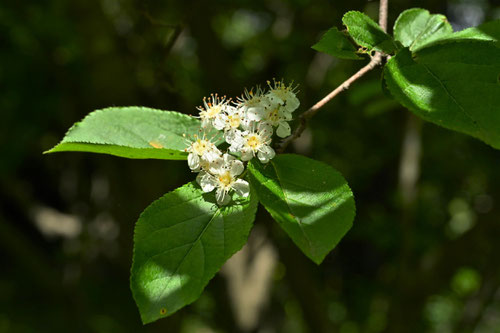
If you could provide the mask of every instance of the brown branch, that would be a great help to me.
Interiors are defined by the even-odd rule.
[[[383,31],[386,32],[387,32],[388,11],[388,0],[380,0],[379,9],[379,24]]]
[[[279,153],[283,153],[290,143],[299,137],[300,137],[306,128],[308,120],[314,116],[319,110],[321,108],[343,91],[348,89],[351,84],[376,67],[377,66],[382,63],[384,55],[378,52],[371,58],[371,61],[339,86],[318,102],[299,116],[300,125],[299,125],[290,136],[283,140],[279,145],[276,150]],[[380,0],[379,11],[379,24],[385,32],[387,29],[388,5],[388,0]]]
[[[295,130],[292,135],[283,140],[277,149],[276,149],[278,153],[282,153],[286,149],[289,144],[300,136],[306,128],[308,120],[314,116],[323,106],[343,91],[348,89],[350,85],[371,70],[381,63],[382,57],[381,53],[376,53],[374,57],[372,57],[371,61],[339,86],[305,112],[301,114],[298,118],[300,120],[300,124]]]

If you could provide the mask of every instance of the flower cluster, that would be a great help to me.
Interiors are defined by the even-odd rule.
[[[226,152],[222,152],[215,144],[211,138],[207,138],[205,134],[195,135],[194,140],[188,142],[188,164],[191,170],[198,173],[196,180],[204,192],[210,192],[216,189],[216,200],[219,205],[227,205],[231,199],[230,191],[234,191],[237,195],[245,197],[249,194],[249,183],[241,178],[244,171],[244,162],[248,161],[255,157],[259,159],[262,163],[266,163],[275,156],[275,152],[271,145],[274,133],[279,137],[283,138],[291,135],[291,129],[288,122],[292,120],[292,114],[298,107],[300,103],[296,95],[296,89],[291,84],[287,85],[282,81],[276,81],[272,83],[268,81],[269,90],[266,91],[260,88],[245,90],[242,96],[233,101],[215,94],[203,99],[203,106],[198,107],[201,124],[201,133],[205,133],[215,130],[222,132],[224,139],[228,146]]]

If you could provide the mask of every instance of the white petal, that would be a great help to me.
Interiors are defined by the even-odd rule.
[[[233,183],[232,187],[236,193],[240,196],[247,197],[249,194],[250,190],[249,183],[246,181],[242,179],[238,179]]]
[[[237,159],[233,156],[229,154],[224,154],[223,157],[224,163],[227,164],[228,164],[236,160]]]
[[[250,149],[241,149],[241,158],[243,161],[247,161],[251,160],[254,156],[253,151]]]
[[[265,108],[261,106],[251,106],[253,107],[248,107],[246,111],[247,118],[252,121],[258,121],[262,120],[265,114]]]
[[[299,99],[295,96],[295,94],[290,92],[287,97],[286,102],[286,109],[291,112],[295,111],[298,107],[299,107],[300,103]]]
[[[200,177],[199,182],[199,183],[201,187],[204,192],[212,192],[216,185],[214,177],[206,173]],[[198,178],[197,176],[197,180],[198,182]]]
[[[224,137],[226,142],[231,145],[233,142],[236,136],[235,130],[228,130],[228,131],[224,133]]]
[[[228,105],[224,105],[222,109],[229,115],[232,115],[238,112],[238,109],[236,107]]]
[[[234,160],[231,165],[230,174],[233,177],[240,175],[244,170],[244,166],[242,162],[238,160]]]
[[[234,136],[231,137],[231,143],[230,141],[231,146],[229,148],[230,151],[233,152],[238,152],[244,144],[245,142],[244,136],[246,132],[242,132],[238,130],[235,130],[234,132]]]
[[[198,155],[193,153],[189,153],[187,161],[188,161],[188,165],[191,170],[198,170],[200,167],[200,160]]]
[[[267,98],[273,103],[275,103],[284,104],[284,100],[278,96],[275,92],[271,90],[267,95]]]
[[[208,150],[203,154],[202,159],[206,160],[207,161],[212,162],[220,158],[221,158],[222,153],[216,148],[215,148],[211,150]]]
[[[222,158],[220,157],[218,157],[218,158],[209,163],[208,171],[212,174],[216,175],[222,172],[224,163]]]
[[[225,128],[226,124],[227,115],[221,115],[220,117],[216,117],[216,118],[213,123],[213,127],[217,129],[217,130],[221,130]]]
[[[231,199],[231,196],[223,190],[220,188],[218,188],[216,192],[216,198],[218,205],[224,205],[228,204]]]
[[[259,129],[258,127],[259,136],[260,134],[263,138],[267,138],[273,135],[273,129],[271,125],[267,122],[263,122],[259,124]]]
[[[284,138],[290,135],[291,134],[291,130],[290,125],[286,122],[280,122],[276,131],[276,133],[279,137]]]
[[[269,146],[263,146],[259,152],[258,154],[258,158],[262,163],[266,163],[275,156],[275,151]]]
[[[256,122],[251,120],[248,118],[243,118],[241,122],[240,123],[241,127],[246,131],[250,131],[251,129],[255,127]]]
[[[286,110],[282,108],[279,112],[279,115],[283,120],[288,121],[292,120],[293,117],[291,112]]]

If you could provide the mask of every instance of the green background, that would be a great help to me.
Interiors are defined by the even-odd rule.
[[[261,207],[242,268],[231,274],[230,266],[212,280],[198,301],[165,319],[143,327],[129,288],[133,227],[143,209],[155,199],[195,178],[184,161],[128,160],[110,156],[79,153],[41,154],[58,143],[70,126],[96,108],[136,105],[195,114],[204,96],[214,92],[234,96],[273,77],[294,80],[300,87],[301,111],[317,101],[363,65],[362,61],[335,60],[310,48],[332,25],[341,28],[341,15],[350,10],[359,10],[376,19],[378,2],[305,0],[236,1],[23,0],[0,2],[0,292],[0,332],[456,332],[497,332],[500,325],[500,267],[497,254],[500,250],[500,152],[475,139],[417,120],[381,92],[380,68],[372,72],[322,109],[290,151],[326,162],[342,173],[355,194],[357,214],[353,227],[320,267],[308,260]],[[499,1],[416,1],[390,0],[389,27],[402,10],[418,6],[447,16],[456,29],[500,17]],[[258,316],[243,326],[234,299],[251,298],[256,284],[230,288],[241,270],[248,276],[270,276],[264,304],[257,309]],[[400,174],[402,156],[414,153],[421,143],[421,157],[406,164],[412,170],[421,169],[415,185]]]

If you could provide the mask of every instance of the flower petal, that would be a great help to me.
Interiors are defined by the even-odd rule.
[[[266,163],[275,156],[275,151],[269,146],[263,146],[260,150],[258,154],[258,158],[262,163]]]
[[[187,162],[188,160],[188,165],[190,169],[195,171],[199,169],[200,167],[200,159],[198,155],[193,153],[189,153],[191,154],[188,154]]]
[[[251,149],[247,149],[243,148],[245,149],[241,149],[241,158],[243,161],[247,161],[251,160],[254,156],[253,151]]]
[[[228,204],[231,199],[231,197],[227,192],[220,188],[218,188],[216,192],[216,196],[217,204],[221,206],[221,205],[225,205]]]
[[[238,160],[234,160],[231,164],[230,175],[233,177],[240,175],[244,170],[244,166],[242,162]]]
[[[240,196],[247,197],[249,194],[250,190],[249,183],[246,181],[242,179],[238,179],[233,183],[232,187],[236,194]]]
[[[196,179],[203,191],[207,193],[213,191],[213,190],[216,186],[216,182],[214,178],[214,177],[207,173],[203,172],[198,175]]]
[[[287,122],[281,121],[283,122],[280,122],[276,131],[276,133],[279,137],[284,138],[290,135],[291,134],[291,130],[290,126]]]

